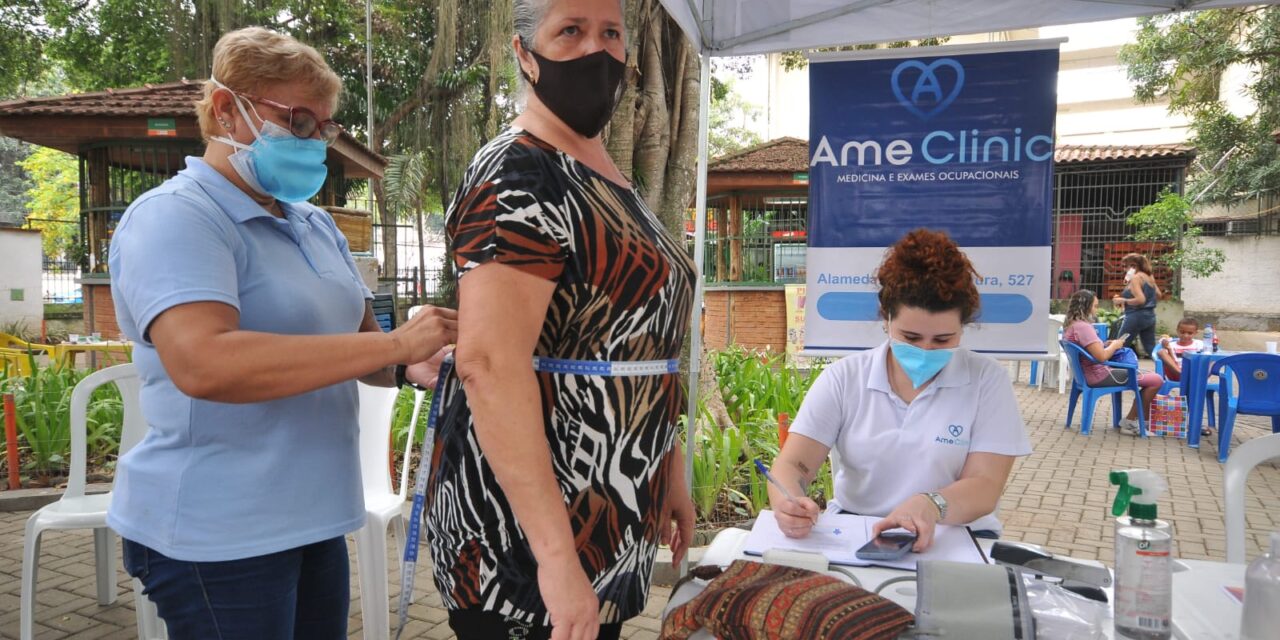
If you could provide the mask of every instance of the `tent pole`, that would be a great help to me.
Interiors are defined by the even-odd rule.
[[[694,298],[691,312],[689,369],[686,449],[685,454],[685,476],[691,497],[693,485],[693,449],[696,443],[697,427],[699,379],[702,347],[702,312],[704,280],[705,242],[708,167],[708,139],[711,79],[710,52],[700,50],[701,57],[700,92],[698,118],[698,162],[696,187],[694,260],[696,271],[694,282]],[[687,554],[680,567],[680,576],[686,575],[688,570],[688,559]]]

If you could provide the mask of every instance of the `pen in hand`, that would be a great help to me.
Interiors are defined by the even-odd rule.
[[[767,481],[779,490],[788,501],[796,502],[796,496],[792,493],[770,473],[768,469],[759,459],[755,459],[754,462],[757,469]]]

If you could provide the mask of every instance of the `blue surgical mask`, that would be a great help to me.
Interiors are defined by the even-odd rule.
[[[956,348],[926,350],[897,340],[891,340],[890,347],[895,359],[911,380],[913,387],[917,389],[934,377],[948,364],[955,352]]]
[[[297,138],[285,128],[258,116],[262,124],[261,129],[251,129],[257,139],[249,146],[227,137],[219,136],[211,139],[239,149],[228,158],[233,168],[240,177],[254,191],[290,203],[306,201],[318,193],[326,178],[328,170],[324,163],[327,153],[327,146],[322,140],[311,138]],[[235,95],[236,105],[246,122],[253,124],[239,97]],[[227,88],[214,79],[214,85]]]

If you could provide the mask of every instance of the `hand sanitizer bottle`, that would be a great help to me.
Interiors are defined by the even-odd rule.
[[[1246,570],[1243,614],[1239,640],[1270,640],[1280,634],[1280,532],[1272,532],[1270,536],[1270,549],[1252,562]]]
[[[1169,523],[1157,519],[1156,498],[1168,488],[1164,478],[1144,468],[1110,472],[1110,482],[1120,487],[1113,508],[1113,515],[1122,515],[1127,507],[1128,517],[1122,516],[1116,520],[1115,543],[1116,566],[1114,626],[1117,637],[1139,640],[1169,640],[1172,636],[1172,537]]]

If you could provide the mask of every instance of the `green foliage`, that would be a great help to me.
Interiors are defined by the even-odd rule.
[[[1160,194],[1156,202],[1149,205],[1127,219],[1126,223],[1138,229],[1130,237],[1140,242],[1167,243],[1174,246],[1174,250],[1156,259],[1174,270],[1198,278],[1207,277],[1221,271],[1226,256],[1220,249],[1204,247],[1200,238],[1202,230],[1195,222],[1191,212],[1191,204],[1179,194],[1167,189]]]
[[[694,447],[687,448],[694,469],[691,481],[695,505],[701,523],[748,519],[769,506],[766,481],[755,471],[754,460],[759,459],[769,466],[780,450],[777,426],[781,413],[793,418],[810,386],[820,372],[818,368],[802,372],[784,362],[784,356],[751,352],[737,346],[714,354],[711,359],[725,405],[734,426],[723,429],[718,427],[703,401],[699,402],[699,427]],[[829,466],[824,464],[810,494],[823,501],[831,496],[831,478]]]
[[[1115,307],[1107,307],[1099,306],[1097,313],[1097,321],[1101,323],[1114,323],[1123,317],[1123,310]]]
[[[40,27],[40,5],[35,2],[8,0],[0,4],[0,70],[0,100],[19,95],[24,84],[38,78],[43,68],[43,57],[42,50],[45,33]]]
[[[760,118],[761,109],[757,105],[747,102],[734,88],[734,81],[731,77],[723,80],[713,77],[711,109],[709,115],[708,149],[710,157],[715,158],[761,143],[761,138],[750,126]]]
[[[1269,134],[1280,127],[1280,7],[1252,7],[1173,13],[1140,20],[1135,42],[1122,48],[1119,55],[1134,86],[1135,96],[1146,102],[1168,99],[1169,111],[1189,116],[1194,134],[1190,142],[1197,147],[1199,161],[1207,170],[1195,175],[1188,191],[1209,202],[1234,202],[1280,187],[1280,148]],[[1241,88],[1222,86],[1228,76],[1244,81]],[[1242,106],[1242,100],[1252,101],[1252,105]]]
[[[31,146],[16,139],[0,136],[0,223],[18,224],[25,216],[26,192],[33,187],[27,173],[17,164],[32,152]]]
[[[410,387],[405,387],[400,390],[394,406],[391,434],[393,449],[403,455],[407,436],[412,419],[415,396],[414,390]],[[432,399],[432,394],[429,390],[424,396],[417,422],[413,441],[415,450],[420,446],[426,431],[428,413]]]
[[[62,256],[74,246],[78,246],[76,225],[42,222],[42,220],[67,221],[76,222],[79,217],[79,205],[78,184],[79,176],[78,161],[76,157],[49,147],[39,147],[18,163],[29,176],[34,186],[27,193],[27,209],[32,228],[42,229],[42,243],[44,252],[47,257],[56,259]]]
[[[899,48],[933,46],[939,46],[949,41],[950,37],[941,37],[937,38],[929,38],[913,41],[897,41],[880,44],[866,44],[848,45],[810,50],[799,50],[783,52],[781,56],[781,63],[785,71],[792,71],[805,68],[808,64],[808,54],[816,52],[826,52],[868,50],[883,48]]]
[[[23,470],[37,478],[47,479],[65,472],[70,462],[70,405],[72,390],[92,371],[40,365],[33,354],[29,354],[30,375],[17,375],[12,369],[0,369],[0,393],[13,393],[15,397],[15,414],[20,440],[19,444]],[[86,450],[88,467],[112,467],[119,448],[124,419],[123,402],[115,385],[106,385],[95,390],[89,401],[86,416]],[[0,423],[3,419],[3,408],[0,406]],[[0,444],[4,433],[0,432]]]

